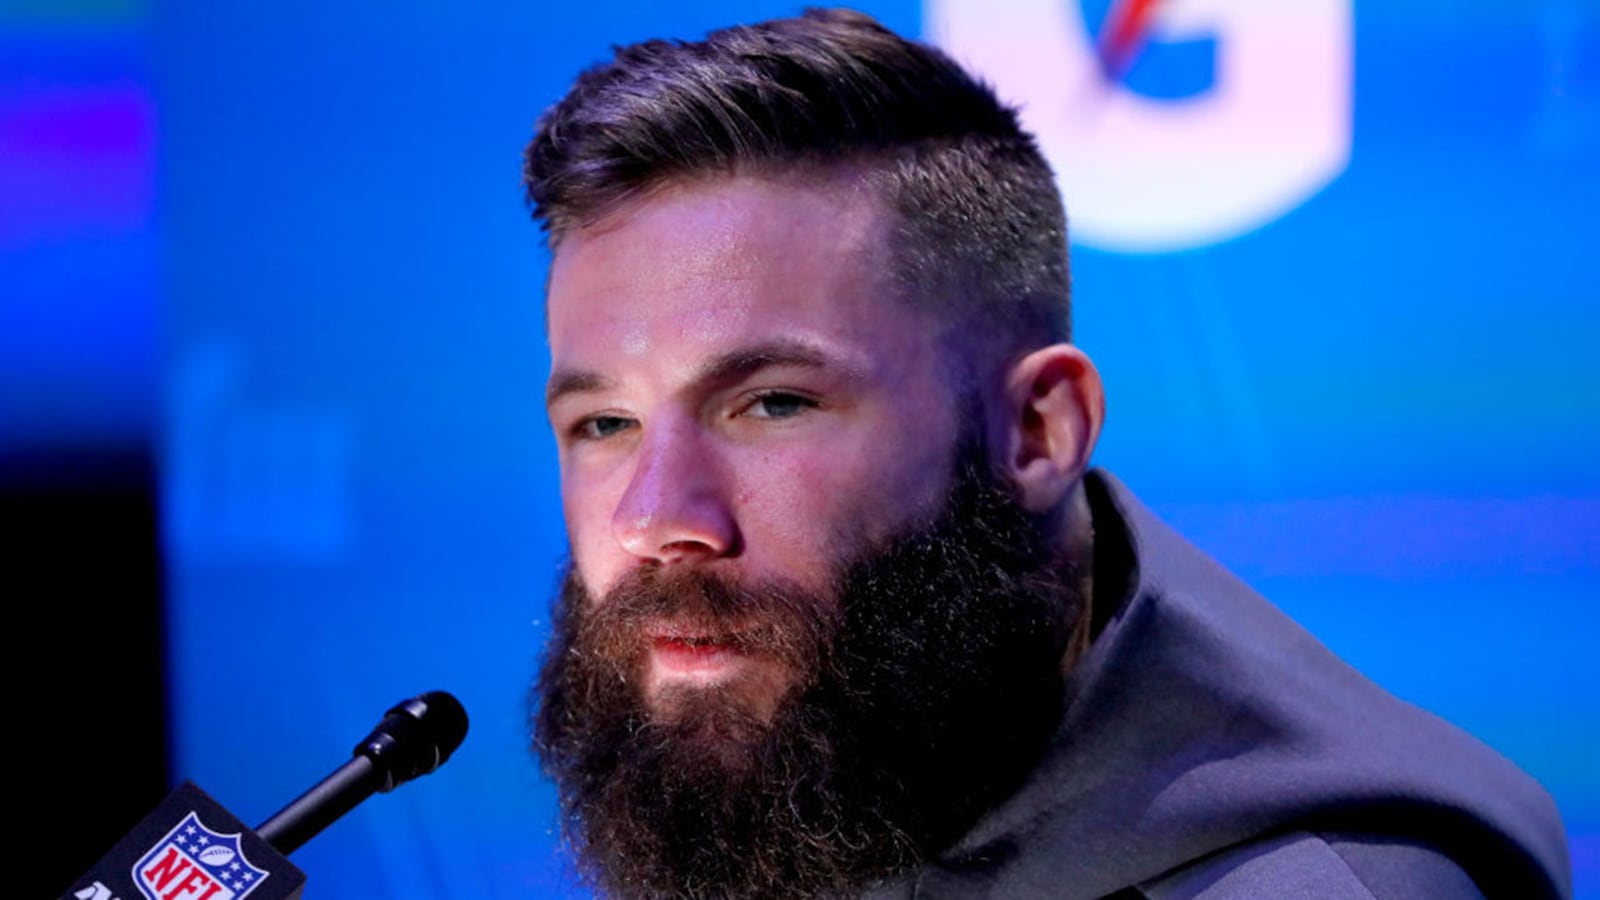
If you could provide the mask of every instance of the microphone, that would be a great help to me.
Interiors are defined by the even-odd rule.
[[[353,749],[353,758],[256,828],[256,832],[282,854],[290,854],[373,793],[389,791],[412,779],[435,771],[462,744],[469,723],[464,708],[449,692],[434,691],[403,701],[390,709],[374,730]]]
[[[143,897],[177,900],[260,900],[299,900],[306,876],[285,857],[374,792],[386,792],[411,779],[435,771],[459,747],[467,731],[467,715],[459,702],[447,692],[433,691],[404,701],[391,708],[373,731],[355,747],[352,759],[252,831],[198,787],[186,780],[69,889],[62,900],[127,900]]]

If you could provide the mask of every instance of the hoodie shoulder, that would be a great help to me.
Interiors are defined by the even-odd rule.
[[[1219,853],[1138,886],[1137,894],[1148,900],[1246,900],[1263,897],[1314,897],[1342,900],[1408,900],[1419,898],[1438,900],[1481,900],[1485,895],[1463,869],[1436,847],[1384,836],[1301,831],[1246,844]]]
[[[920,899],[1040,896],[1062,898],[1138,897],[1140,887],[1164,887],[1172,897],[1493,897],[1570,898],[1573,892],[1565,833],[1552,799],[1536,782],[1486,745],[1443,720],[1390,695],[1344,662],[1232,574],[1164,524],[1109,475],[1096,470],[1086,479],[1096,527],[1096,632],[1089,650],[1067,677],[1065,709],[1048,753],[1018,792],[980,819],[969,833],[919,872],[911,895]],[[1115,597],[1101,605],[1101,545],[1109,540],[1124,549]],[[1305,883],[1316,889],[1276,888]]]

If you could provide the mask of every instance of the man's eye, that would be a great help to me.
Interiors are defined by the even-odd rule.
[[[777,419],[791,418],[818,406],[817,401],[801,395],[780,391],[773,391],[759,396],[746,407],[743,414],[754,418]]]
[[[602,439],[616,435],[632,427],[634,423],[632,419],[619,416],[602,415],[589,418],[578,423],[574,430],[575,435],[581,439]]]

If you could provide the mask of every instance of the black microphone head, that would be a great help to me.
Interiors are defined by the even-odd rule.
[[[413,778],[432,772],[445,762],[463,741],[468,727],[468,718],[462,705],[448,692],[432,691],[403,701],[391,708],[373,732],[355,748],[354,754],[370,758],[385,778],[377,790],[388,791]]]

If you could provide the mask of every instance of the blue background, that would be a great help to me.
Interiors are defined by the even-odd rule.
[[[368,802],[294,857],[311,876],[307,897],[479,898],[579,894],[554,843],[553,795],[525,753],[525,693],[546,632],[547,602],[564,549],[553,455],[542,412],[541,288],[546,256],[520,202],[518,156],[538,113],[611,44],[796,12],[780,3],[432,4],[290,0],[267,5],[107,2],[0,4],[0,449],[8,454],[147,442],[159,448],[167,557],[173,765],[248,821],[259,821],[333,767],[391,701],[435,687],[453,690],[472,712],[472,733],[453,763],[425,781]],[[1078,340],[1102,366],[1111,414],[1098,457],[1153,506],[1380,683],[1473,731],[1535,775],[1557,798],[1571,834],[1580,896],[1600,897],[1600,681],[1593,636],[1600,623],[1600,373],[1596,218],[1600,203],[1600,11],[1573,0],[1415,1],[1356,5],[1354,144],[1348,170],[1300,208],[1250,234],[1205,249],[1134,257],[1075,246]],[[865,6],[902,33],[919,34],[923,12],[912,2]],[[1162,94],[1156,48],[1128,75],[1133,88]],[[1190,93],[1206,79],[1190,45],[1170,94]]]

